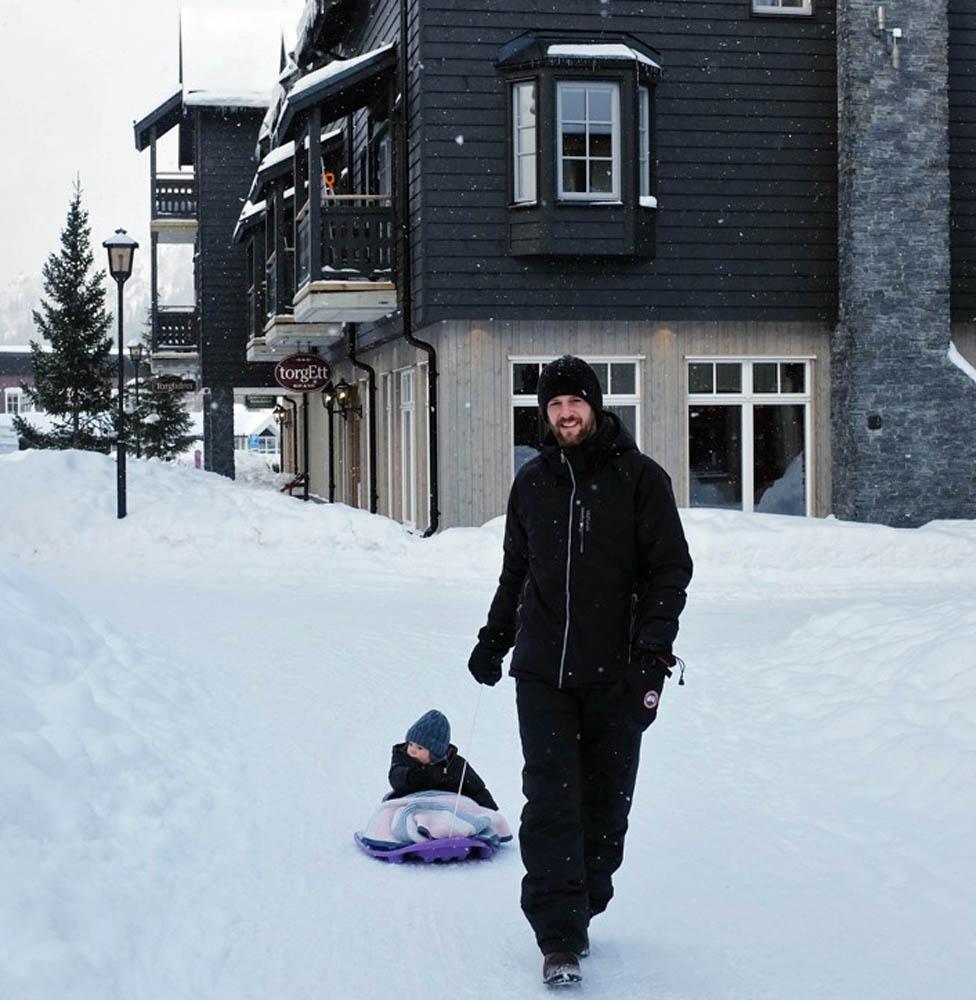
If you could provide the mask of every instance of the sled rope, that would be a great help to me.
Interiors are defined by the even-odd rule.
[[[466,771],[468,763],[468,759],[473,742],[484,685],[479,684],[475,707],[465,751],[465,759],[456,796],[454,809],[452,815],[448,838],[453,837],[454,828]]]

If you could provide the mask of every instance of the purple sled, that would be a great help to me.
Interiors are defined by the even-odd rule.
[[[369,856],[393,863],[402,863],[406,861],[421,861],[427,863],[457,861],[469,859],[485,860],[493,856],[495,849],[491,844],[478,838],[461,837],[434,839],[420,843],[414,843],[392,848],[377,846],[363,838],[357,833],[354,841]]]

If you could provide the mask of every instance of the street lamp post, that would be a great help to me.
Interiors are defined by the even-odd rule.
[[[139,411],[139,397],[140,371],[143,353],[143,344],[139,341],[132,341],[128,346],[129,355],[134,368],[135,380],[135,395],[134,418],[136,441],[136,449],[137,457],[141,459],[141,415]]]
[[[120,520],[126,516],[126,445],[124,437],[124,365],[123,342],[123,287],[125,282],[131,275],[134,252],[138,247],[138,243],[126,234],[126,230],[119,228],[112,238],[102,242],[108,253],[110,275],[116,280],[118,288],[118,404],[117,449],[117,515]]]

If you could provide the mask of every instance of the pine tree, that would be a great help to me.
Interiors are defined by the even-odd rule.
[[[56,418],[51,433],[41,433],[22,417],[16,417],[13,426],[28,448],[74,448],[107,451],[112,444],[112,380],[117,371],[111,359],[112,342],[108,332],[112,318],[105,310],[104,270],[91,273],[94,264],[87,211],[82,208],[80,179],[75,184],[60,242],[60,250],[50,254],[42,270],[46,299],[33,314],[35,327],[51,349],[46,351],[39,342],[31,341],[35,386],[27,392],[35,407]]]
[[[135,414],[135,427],[143,456],[168,460],[189,448],[196,438],[190,433],[191,419],[184,406],[183,395],[164,388],[159,380],[151,378],[140,382],[140,397],[138,410]]]

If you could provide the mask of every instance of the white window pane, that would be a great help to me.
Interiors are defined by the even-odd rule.
[[[714,392],[714,365],[710,362],[694,362],[689,364],[688,369],[689,394],[704,393],[710,394]]]
[[[605,362],[591,362],[590,365],[596,375],[599,384],[603,393],[605,394],[609,393],[608,378],[608,364]]]
[[[632,363],[617,363],[611,365],[611,385],[610,390],[613,394],[622,395],[632,395],[636,393],[636,365]]]
[[[610,90],[604,89],[589,89],[587,93],[588,101],[588,118],[591,123],[597,122],[608,124],[612,122],[612,95]]]
[[[632,405],[617,405],[609,405],[605,408],[610,412],[614,413],[620,420],[622,425],[636,441],[637,437],[636,414],[636,406]]]
[[[718,393],[738,393],[742,392],[741,363],[726,363],[718,362],[716,366],[716,388]]]
[[[598,193],[613,194],[612,160],[596,160],[590,161],[589,192]]]
[[[581,122],[585,120],[586,92],[583,88],[563,87],[560,89],[561,111],[561,118],[563,122],[572,121]]]
[[[763,362],[757,362],[752,365],[753,377],[753,392],[760,394],[774,393],[778,392],[777,373],[778,365],[774,362],[767,363]]]
[[[741,440],[741,406],[694,406],[689,407],[689,483],[690,503],[691,507],[716,507],[728,509],[742,509]]]
[[[519,124],[523,126],[535,120],[535,109],[534,84],[521,84],[516,88],[517,98],[517,112]]]
[[[562,188],[564,192],[575,193],[587,193],[586,168],[586,160],[563,160],[563,167]]]
[[[591,127],[589,137],[589,148],[588,152],[591,157],[611,157],[613,153],[611,127],[608,125],[596,125]]]
[[[530,157],[520,157],[518,161],[518,176],[516,188],[516,201],[536,201],[536,167],[535,156]]]
[[[586,134],[585,125],[578,125],[572,124],[564,126],[562,137],[562,150],[563,156],[586,156]]]

